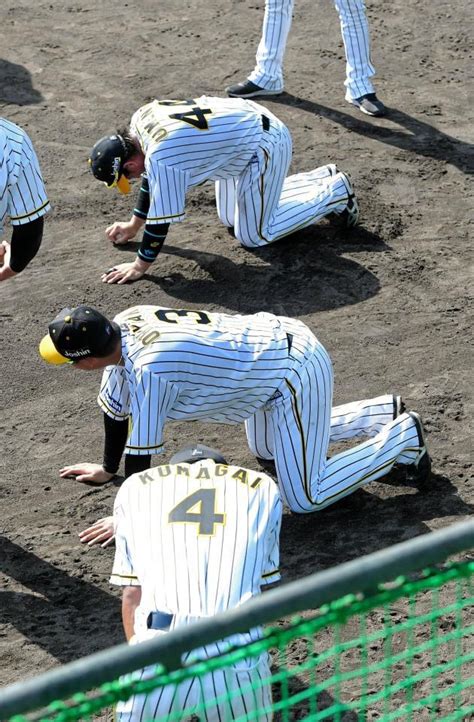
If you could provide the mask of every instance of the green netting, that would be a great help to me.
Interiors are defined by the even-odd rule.
[[[401,578],[377,588],[369,595],[349,595],[323,607],[266,629],[263,639],[250,645],[169,673],[162,666],[147,670],[146,680],[133,674],[106,684],[87,694],[78,694],[67,700],[54,702],[43,712],[10,718],[11,722],[38,720],[45,722],[98,719],[95,715],[134,695],[158,691],[175,697],[175,706],[163,716],[144,716],[141,720],[164,719],[171,721],[206,718],[218,705],[221,720],[247,722],[273,719],[277,722],[300,720],[344,722],[376,720],[416,720],[469,720],[474,713],[474,562],[464,562],[426,571],[410,578]],[[271,676],[256,682],[240,677],[238,685],[228,686],[223,694],[209,694],[212,684],[245,659],[257,660],[265,652],[271,656]],[[182,702],[192,683],[200,692],[200,700],[191,709]],[[271,702],[258,706],[260,692],[271,688]],[[246,711],[236,713],[242,696],[251,703]]]

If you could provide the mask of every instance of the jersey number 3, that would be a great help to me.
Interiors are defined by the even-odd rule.
[[[216,490],[211,488],[198,490],[186,497],[171,510],[168,517],[169,523],[191,523],[199,525],[198,534],[203,535],[215,535],[215,524],[225,524],[225,514],[220,513],[216,513],[215,504]]]

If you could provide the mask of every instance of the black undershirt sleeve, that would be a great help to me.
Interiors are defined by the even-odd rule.
[[[44,216],[23,225],[14,225],[11,238],[11,250],[10,267],[15,273],[19,273],[24,270],[30,261],[34,258],[38,251],[42,242],[44,223]]]
[[[139,455],[125,454],[125,478],[127,478],[133,474],[136,473],[142,472],[150,468],[151,462],[151,455]]]
[[[119,421],[112,418],[104,413],[104,427],[105,435],[104,444],[103,467],[108,473],[115,474],[118,470],[128,435],[128,428],[129,424],[128,419]]]
[[[146,220],[150,204],[148,179],[146,175],[142,175],[141,187],[137,199],[136,206],[133,211],[134,215],[144,220]]]
[[[137,254],[140,259],[149,263],[153,262],[157,257],[164,243],[169,227],[168,223],[155,224],[146,223],[143,234],[142,240]],[[133,214],[139,218],[146,221],[150,205],[149,186],[147,175],[143,173],[141,185],[136,204]]]
[[[169,223],[153,224],[146,223],[142,239],[137,255],[142,260],[150,263],[154,261],[158,255],[164,243],[168,231]]]
[[[113,419],[104,413],[104,425],[105,435],[103,465],[104,470],[114,475],[118,470],[127,439],[129,430],[129,423],[127,419],[121,421]],[[138,455],[125,454],[125,479],[135,473],[141,472],[149,468],[151,464],[151,455],[137,456]]]

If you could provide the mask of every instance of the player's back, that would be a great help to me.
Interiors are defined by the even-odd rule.
[[[211,460],[203,460],[193,464],[163,465],[130,477],[118,492],[115,509],[118,546],[126,539],[127,556],[142,588],[141,617],[145,618],[150,611],[157,610],[185,617],[210,616],[240,604],[260,592],[260,585],[278,580],[278,543],[281,515],[281,503],[277,487],[268,476],[237,467],[218,464]],[[114,574],[120,577],[121,570],[114,568]]]
[[[117,315],[114,320],[124,329],[124,343],[127,349],[126,371],[130,373],[130,383],[134,383],[134,377],[145,372],[152,375],[156,381],[168,385],[168,390],[177,396],[169,418],[207,418],[217,421],[238,423],[251,415],[271,397],[283,382],[288,368],[288,338],[281,319],[271,314],[265,313],[243,316],[192,310],[166,309],[154,306],[135,306]],[[133,374],[129,368],[133,363]]]
[[[191,100],[156,100],[141,108],[132,117],[131,130],[138,138],[147,158],[147,163],[151,159],[162,166],[177,167],[188,176],[188,185],[194,185],[209,179],[225,178],[240,174],[254,154],[262,135],[262,115],[259,111],[259,106],[248,100],[202,96]]]

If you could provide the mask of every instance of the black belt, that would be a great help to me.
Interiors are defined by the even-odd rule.
[[[288,353],[290,354],[292,346],[293,340],[293,334],[288,333],[286,333],[288,345]]]
[[[164,630],[169,630],[172,621],[175,615],[156,611],[150,613],[147,618],[147,629]]]
[[[270,129],[270,120],[267,116],[262,114],[261,117],[262,126],[264,131],[268,132]]]

